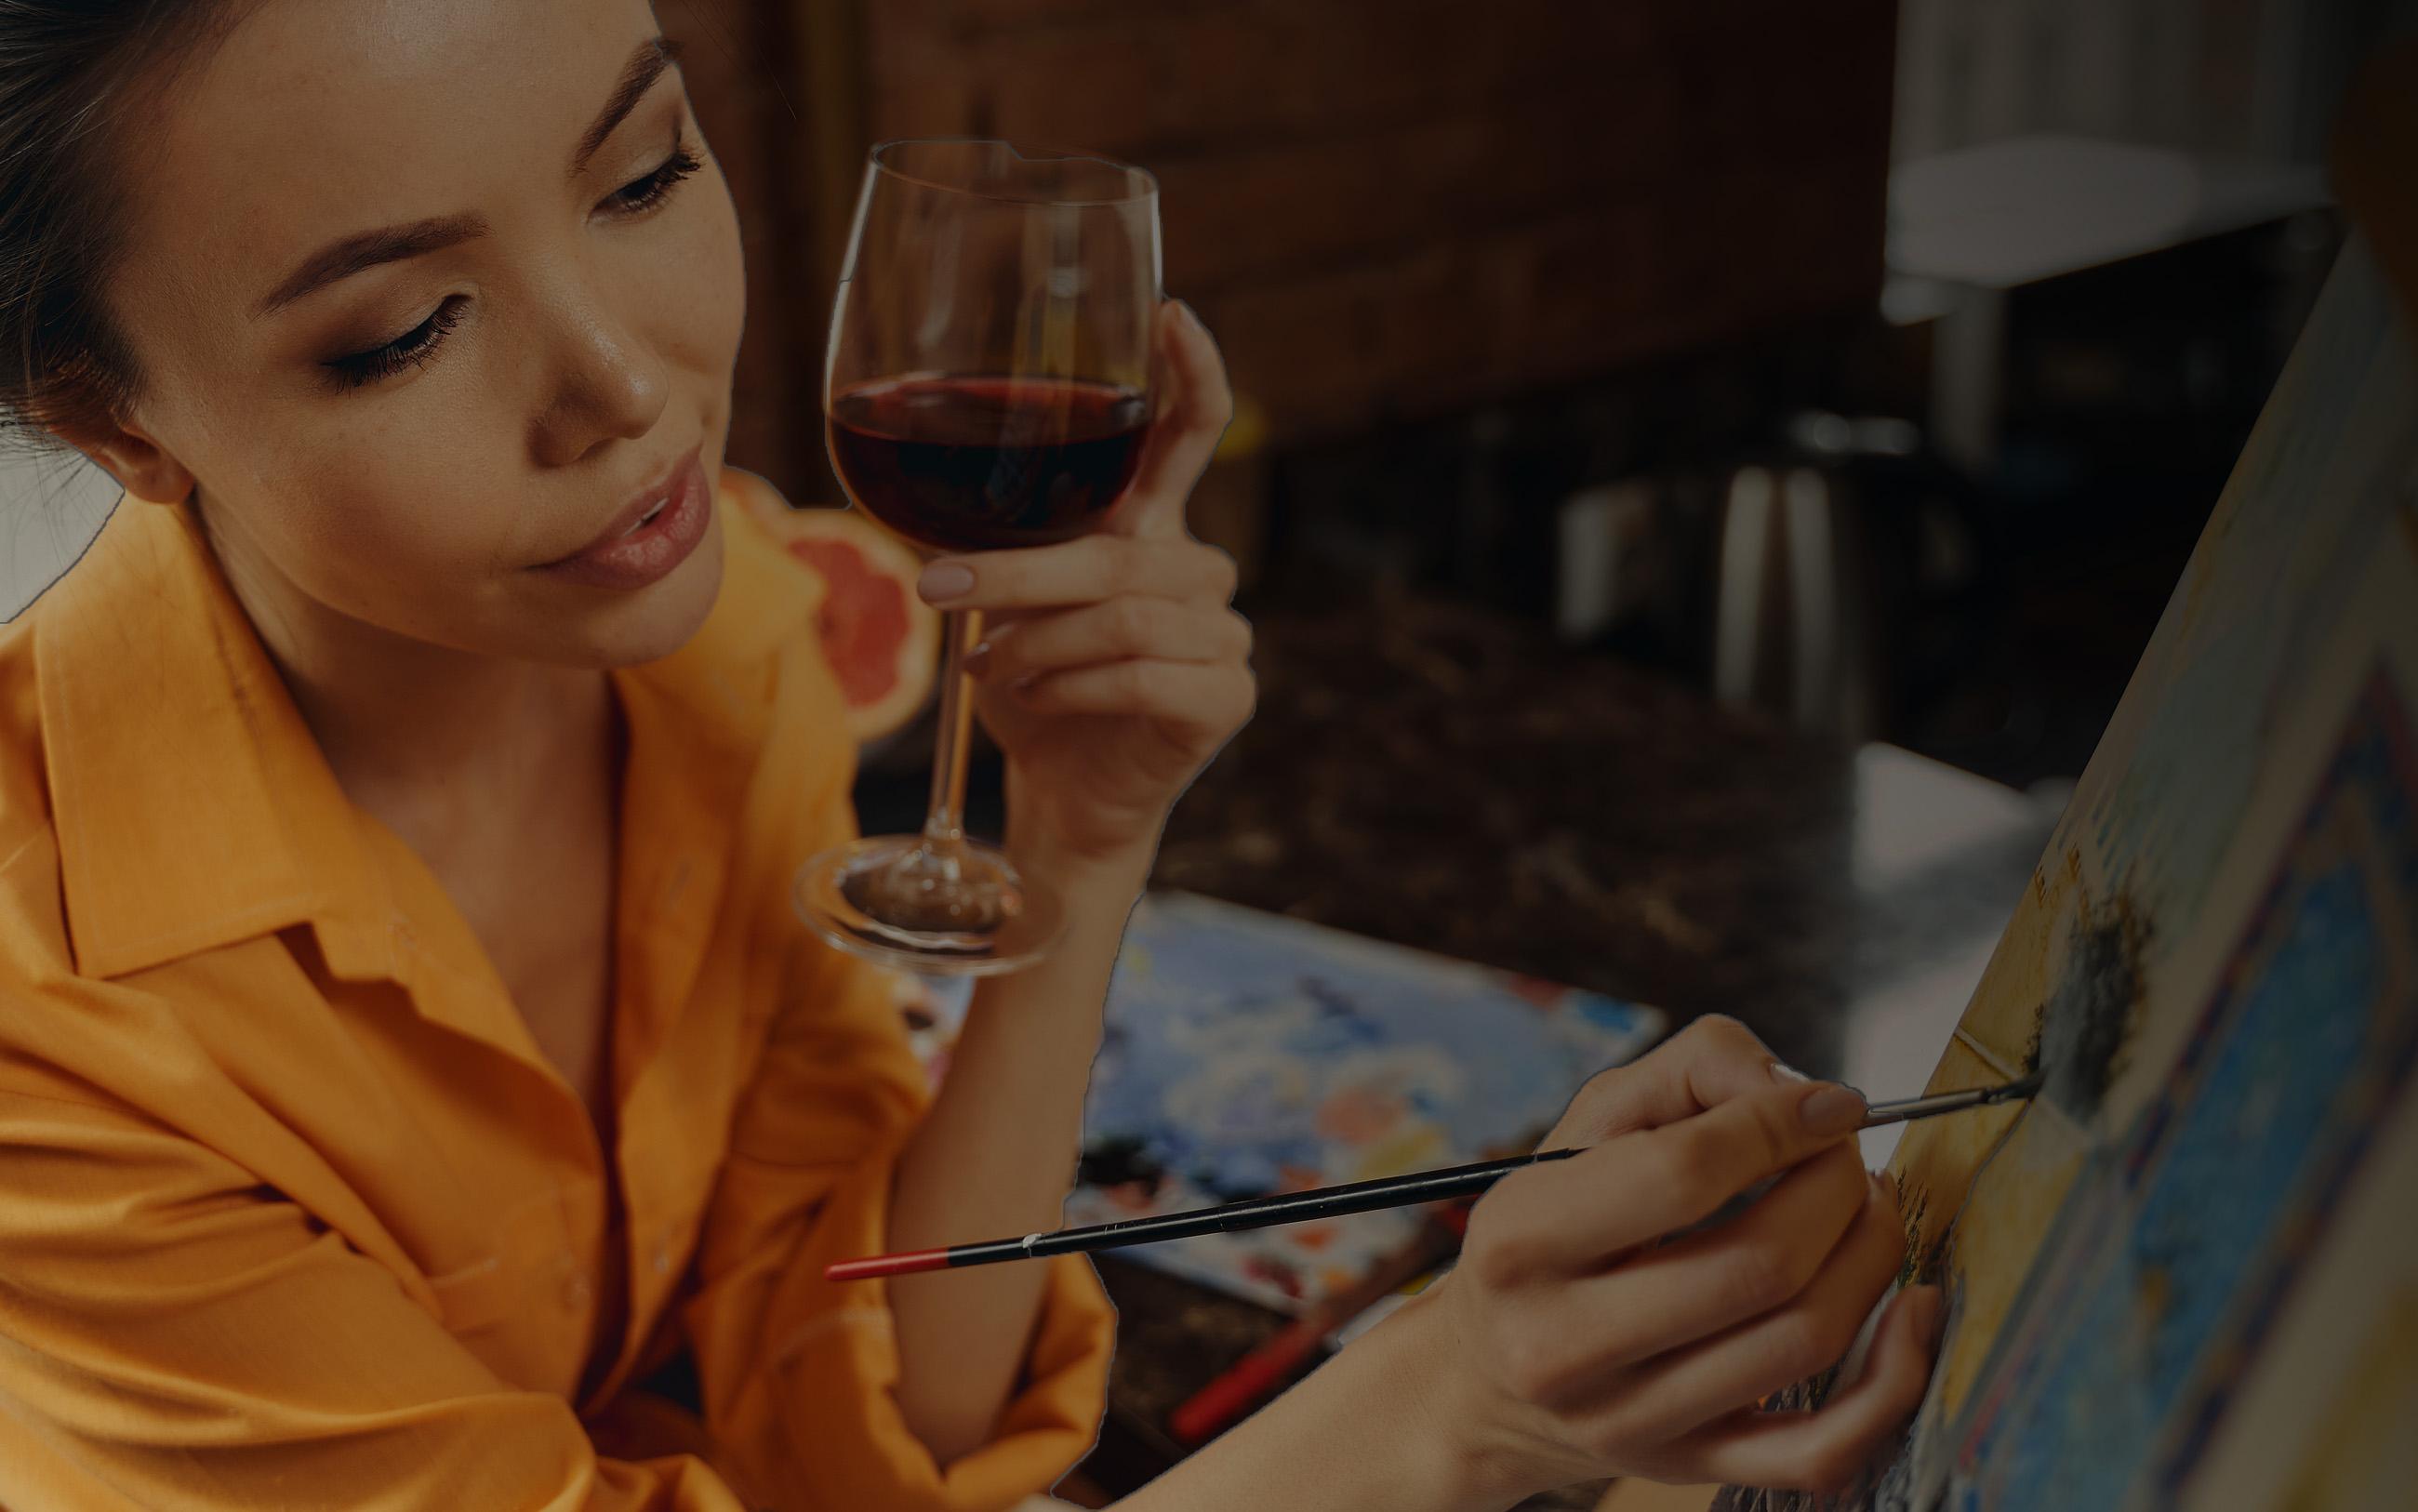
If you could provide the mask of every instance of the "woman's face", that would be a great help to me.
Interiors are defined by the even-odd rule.
[[[472,652],[591,667],[665,655],[696,630],[719,588],[721,540],[696,483],[718,475],[742,318],[742,278],[735,213],[644,0],[267,0],[166,93],[163,113],[128,146],[133,224],[109,302],[145,374],[131,425],[193,479],[214,542],[254,613],[339,617],[382,632]],[[592,549],[668,495],[669,506],[616,547]]]

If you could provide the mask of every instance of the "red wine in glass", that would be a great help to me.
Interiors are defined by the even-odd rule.
[[[855,500],[898,535],[936,552],[962,552],[1057,543],[1082,535],[1113,505],[1134,478],[1149,420],[1147,399],[1132,389],[1077,380],[944,374],[883,379],[845,389],[830,401],[830,447],[836,469]]]
[[[979,580],[985,553],[1068,542],[1099,527],[1134,481],[1141,459],[1163,316],[1157,186],[1147,172],[1083,153],[1024,149],[999,141],[889,142],[872,149],[834,300],[821,398],[833,466],[854,504],[921,552],[967,556]],[[966,668],[985,632],[980,610],[946,608],[931,795],[921,832],[850,840],[805,861],[791,889],[797,916],[832,946],[909,971],[978,976],[1022,970],[1043,957],[1064,932],[1067,909],[1045,878],[1024,876],[1002,846],[965,833],[964,794],[977,688]]]

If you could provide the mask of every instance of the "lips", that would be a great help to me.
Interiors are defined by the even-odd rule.
[[[701,542],[711,519],[711,496],[697,451],[692,451],[663,479],[626,503],[589,544],[568,557],[543,565],[538,571],[586,586],[624,590],[646,587],[669,574]]]

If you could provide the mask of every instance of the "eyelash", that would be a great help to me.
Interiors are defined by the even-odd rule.
[[[386,378],[424,362],[461,320],[463,298],[458,296],[445,300],[428,319],[401,337],[374,349],[326,361],[324,365],[329,372],[331,380],[339,389],[354,389]]]
[[[676,186],[701,169],[702,160],[684,140],[680,143],[672,156],[653,172],[616,191],[607,200],[624,214],[641,214],[664,203]]]
[[[444,302],[427,320],[395,340],[370,350],[330,359],[323,363],[337,389],[351,389],[375,382],[426,362],[462,318],[464,298],[458,296]],[[608,195],[605,203],[619,215],[633,217],[651,211],[666,202],[679,184],[699,171],[703,161],[684,141],[660,167]]]

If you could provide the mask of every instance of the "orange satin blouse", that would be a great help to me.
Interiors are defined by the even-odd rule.
[[[543,1060],[467,925],[412,851],[344,797],[184,510],[127,502],[78,566],[0,637],[0,1506],[23,1512],[140,1509],[841,1509],[998,1508],[1050,1483],[1093,1442],[1104,1391],[1111,1317],[1088,1264],[1057,1263],[1022,1382],[989,1443],[941,1471],[908,1430],[892,1397],[899,1367],[881,1284],[824,1282],[826,1260],[882,1249],[893,1163],[926,1098],[885,980],[812,940],[787,903],[794,865],[853,830],[838,692],[812,640],[815,582],[727,502],[725,588],[703,632],[666,661],[612,674],[629,731],[617,898],[614,1042],[620,1149],[606,1160],[580,1099]],[[694,1358],[704,1422],[633,1386],[683,1349]],[[578,1400],[611,1276],[626,1279],[624,1344]],[[607,1266],[606,1180],[621,1183],[627,1247]]]

